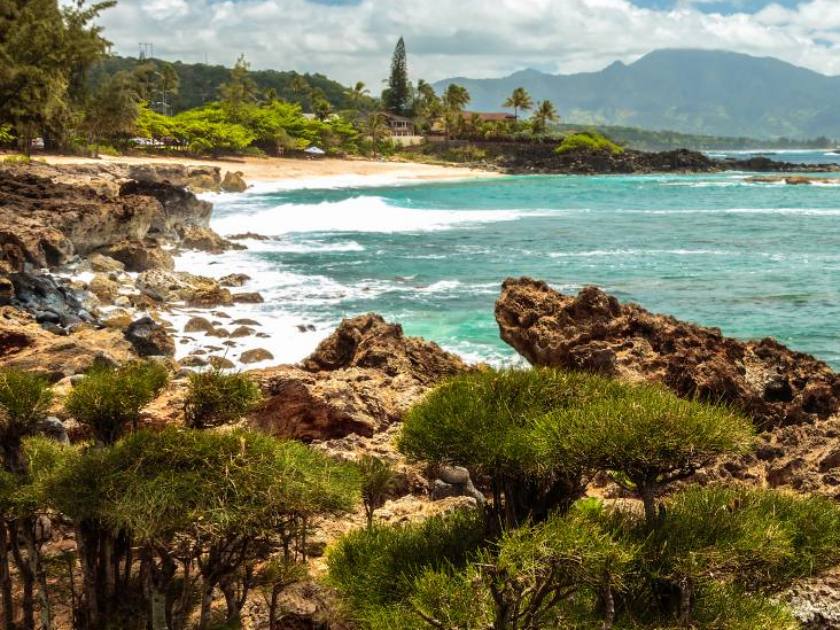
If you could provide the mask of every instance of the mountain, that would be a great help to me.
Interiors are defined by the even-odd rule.
[[[472,79],[460,77],[441,81],[434,85],[441,92],[449,83],[457,83],[467,88],[472,97],[470,109],[482,111],[498,111],[507,96],[517,87],[525,87],[536,101],[547,99],[554,102],[565,122],[587,124],[635,126],[650,129],[667,129],[687,133],[759,137],[812,137],[822,135],[840,138],[840,77],[831,77],[772,58],[760,58],[734,52],[673,49],[655,51],[628,65],[617,61],[601,71],[566,75],[552,75],[527,69],[498,79]]]
[[[91,73],[91,82],[95,85],[108,76],[120,71],[132,71],[138,66],[151,61],[159,65],[168,64],[176,71],[179,81],[179,88],[176,94],[170,96],[173,113],[196,107],[218,98],[219,87],[230,79],[231,69],[220,65],[194,64],[156,60],[143,60],[131,57],[112,56],[105,59],[94,67]],[[248,73],[262,93],[272,88],[279,97],[292,102],[300,102],[306,110],[311,110],[309,97],[293,89],[292,82],[296,76],[303,77],[312,89],[320,90],[335,109],[346,109],[352,107],[353,103],[348,96],[348,88],[320,74],[299,74],[293,71],[255,70]]]

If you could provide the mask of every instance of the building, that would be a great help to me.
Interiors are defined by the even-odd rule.
[[[396,137],[407,136],[417,136],[414,122],[409,118],[386,112],[384,114],[387,120],[391,135]]]

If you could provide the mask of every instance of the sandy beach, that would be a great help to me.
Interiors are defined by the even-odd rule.
[[[395,162],[359,159],[334,159],[264,158],[252,157],[228,158],[219,160],[152,156],[125,156],[93,158],[58,156],[38,156],[51,164],[117,163],[126,164],[176,163],[188,165],[204,165],[217,166],[223,171],[240,171],[248,182],[277,182],[287,180],[303,180],[316,186],[319,179],[325,180],[340,177],[369,178],[374,181],[386,181],[393,183],[420,181],[438,181],[498,177],[497,173],[462,167],[403,162]]]

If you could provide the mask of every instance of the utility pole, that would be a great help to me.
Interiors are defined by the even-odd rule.
[[[150,59],[154,57],[153,43],[149,42],[141,42],[138,44],[139,48],[139,58],[141,61],[146,59]]]

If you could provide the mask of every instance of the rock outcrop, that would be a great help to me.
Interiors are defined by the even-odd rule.
[[[761,428],[804,423],[827,418],[840,409],[840,377],[824,363],[809,355],[793,351],[772,339],[744,342],[723,336],[720,330],[686,323],[669,316],[654,314],[635,304],[622,304],[615,298],[594,287],[586,287],[576,296],[563,295],[540,281],[523,278],[505,280],[495,311],[502,338],[532,364],[598,372],[630,379],[662,382],[679,395],[737,405]]]
[[[252,424],[275,435],[306,440],[322,440],[346,436],[352,433],[369,436],[401,418],[405,411],[438,381],[468,368],[457,356],[444,351],[436,344],[416,338],[406,337],[399,325],[386,323],[380,315],[369,314],[343,321],[336,331],[319,345],[315,352],[298,366],[282,366],[254,372],[266,396],[265,404],[252,418]]]
[[[132,345],[136,353],[141,357],[154,356],[175,356],[175,344],[163,326],[150,317],[143,317],[131,323],[125,331],[124,335],[126,340]]]

